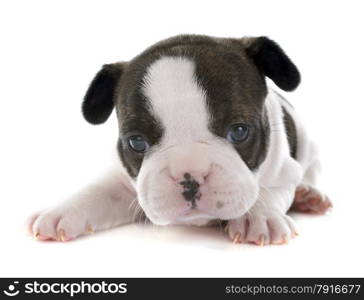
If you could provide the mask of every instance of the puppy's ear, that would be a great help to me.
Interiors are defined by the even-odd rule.
[[[92,124],[99,124],[103,123],[107,120],[111,113],[113,109],[114,105],[114,96],[117,85],[123,73],[124,63],[116,63],[114,64],[108,64],[104,65],[100,71],[96,75],[92,81],[87,91],[82,104],[82,112],[85,119]]]
[[[273,80],[276,85],[283,90],[288,91],[294,90],[300,84],[300,74],[297,68],[287,55],[283,51],[278,44],[266,37],[260,37],[256,38],[243,38],[243,42],[245,45],[248,56],[252,58],[255,64],[263,74]]]

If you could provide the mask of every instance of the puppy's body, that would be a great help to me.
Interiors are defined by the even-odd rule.
[[[319,166],[316,149],[307,136],[292,107],[278,94],[267,88],[264,76],[269,76],[281,89],[292,90],[299,84],[299,74],[295,66],[275,43],[265,38],[249,39],[219,39],[200,36],[180,36],[156,44],[128,63],[120,63],[106,66],[97,74],[86,95],[83,107],[84,117],[93,124],[105,122],[115,105],[119,123],[120,137],[118,141],[118,152],[121,163],[103,179],[86,189],[63,205],[34,216],[30,222],[32,232],[40,239],[53,239],[70,240],[88,231],[99,230],[134,221],[141,212],[154,223],[159,225],[178,224],[205,225],[215,220],[227,220],[229,235],[235,242],[245,241],[263,244],[284,242],[296,234],[294,222],[286,213],[295,201],[294,207],[302,211],[325,211],[331,203],[314,188],[316,174]]]

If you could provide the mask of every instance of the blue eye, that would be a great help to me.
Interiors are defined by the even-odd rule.
[[[243,124],[236,124],[232,126],[231,126],[228,132],[227,137],[228,141],[234,144],[238,144],[241,143],[246,140],[249,134],[249,127]]]
[[[149,147],[149,145],[145,139],[140,135],[136,135],[129,137],[128,140],[129,145],[132,150],[139,153],[143,153],[147,151]]]

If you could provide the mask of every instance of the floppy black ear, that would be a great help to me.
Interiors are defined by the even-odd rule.
[[[123,71],[124,63],[116,63],[114,64],[108,64],[104,65],[100,71],[96,75],[92,81],[87,91],[82,104],[82,112],[85,119],[89,122],[93,124],[99,124],[103,123],[107,120],[111,113],[113,109],[114,105],[114,96],[117,84],[122,75]]]
[[[248,39],[246,51],[263,74],[270,78],[280,89],[287,91],[292,91],[300,84],[300,74],[297,68],[287,55],[283,51],[278,44],[266,37],[257,37],[259,38]]]

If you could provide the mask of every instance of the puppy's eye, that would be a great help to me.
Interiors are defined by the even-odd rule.
[[[232,125],[229,130],[227,136],[228,141],[234,144],[238,144],[241,143],[246,140],[249,134],[249,127],[243,124],[234,124],[236,125]]]
[[[145,139],[140,135],[135,135],[128,138],[128,142],[131,149],[136,152],[143,153],[147,151],[149,147],[149,145]]]

